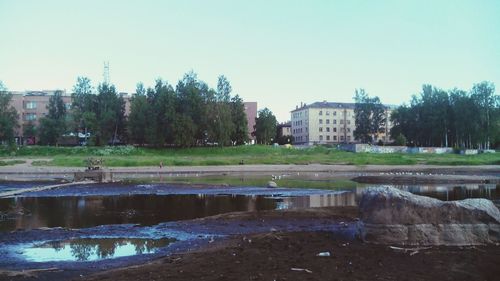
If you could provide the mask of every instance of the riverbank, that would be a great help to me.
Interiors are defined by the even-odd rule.
[[[184,177],[193,178],[211,176],[229,176],[266,177],[270,180],[277,177],[281,178],[289,176],[322,179],[332,178],[343,179],[356,179],[360,182],[371,183],[392,182],[396,181],[410,183],[476,183],[480,182],[491,183],[500,183],[500,165],[462,166],[407,165],[363,165],[359,166],[349,165],[336,165],[310,164],[308,165],[235,165],[213,166],[166,166],[161,168],[157,166],[139,167],[115,167],[106,169],[112,172],[114,180],[141,179],[155,179],[166,182]],[[0,180],[61,180],[72,181],[75,172],[81,171],[85,168],[71,167],[41,166],[33,165],[33,158],[24,163],[0,167]]]

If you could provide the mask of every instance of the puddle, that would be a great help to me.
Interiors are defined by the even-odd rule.
[[[25,260],[33,262],[74,261],[82,262],[83,261],[93,261],[145,254],[156,253],[159,249],[167,246],[176,240],[170,238],[156,239],[130,238],[81,238],[62,241],[53,241],[36,244],[31,247],[22,250],[21,254]]]

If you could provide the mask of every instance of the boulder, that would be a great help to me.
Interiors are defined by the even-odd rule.
[[[442,201],[428,197],[416,195],[391,187],[372,187],[364,190],[360,204],[360,211],[361,215],[360,232],[363,241],[384,244],[415,245],[474,245],[500,242],[500,210],[488,199],[467,199],[459,201]]]

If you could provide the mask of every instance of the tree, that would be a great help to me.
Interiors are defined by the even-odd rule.
[[[114,85],[103,83],[98,86],[97,105],[95,110],[96,122],[92,129],[93,135],[93,139],[96,145],[104,145],[110,142],[113,144],[125,134],[124,109],[125,102],[122,97],[118,96]]]
[[[268,108],[264,108],[258,112],[258,117],[254,120],[256,120],[256,124],[254,128],[254,134],[257,140],[257,143],[262,144],[271,144],[276,137],[277,128],[276,130],[277,124],[277,119],[273,114]]]
[[[47,105],[48,112],[47,116],[43,117],[40,121],[39,135],[41,144],[52,145],[57,145],[59,139],[66,130],[66,108],[64,102],[62,98],[62,91],[56,91],[53,96],[50,97],[48,107]]]
[[[91,128],[96,128],[97,126],[96,107],[97,109],[97,96],[93,92],[93,88],[91,84],[91,80],[86,77],[78,77],[76,83],[73,88],[72,99],[72,109],[71,111],[73,123],[69,125],[78,132],[83,132],[86,138]],[[87,139],[85,142],[87,143]]]
[[[218,80],[217,89],[215,96],[215,101],[212,105],[213,110],[211,115],[210,121],[212,121],[213,134],[213,138],[220,146],[227,145],[231,144],[231,136],[234,130],[234,125],[231,116],[230,93],[231,95],[232,88],[229,82],[225,76],[219,76]]]
[[[142,82],[137,84],[136,94],[132,97],[130,107],[130,113],[128,119],[128,127],[130,139],[141,146],[146,143],[146,135],[148,124],[148,115],[151,109],[146,96],[146,91]]]
[[[23,136],[26,140],[27,138],[27,144],[36,144],[36,137],[38,134],[37,129],[33,122],[30,120],[28,123],[23,126]]]
[[[18,126],[18,114],[15,108],[11,104],[12,98],[12,94],[7,92],[7,90],[3,83],[0,80],[0,143],[7,143],[10,145],[14,143],[14,136],[15,130]]]
[[[236,145],[241,145],[245,144],[248,140],[248,122],[243,101],[237,94],[231,99],[230,108],[231,114],[231,118],[233,122],[233,130],[231,136],[231,142]]]
[[[355,139],[357,139],[364,143],[369,143],[375,140],[379,134],[384,132],[386,120],[385,113],[385,108],[377,97],[370,98],[364,89],[356,89],[354,98],[355,102],[355,110],[354,108],[356,128],[353,133]]]

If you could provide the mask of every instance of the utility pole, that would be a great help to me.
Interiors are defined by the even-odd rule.
[[[109,61],[105,61],[104,63],[103,78],[103,83],[109,85],[110,83],[110,76]]]

